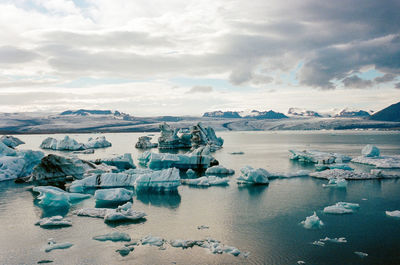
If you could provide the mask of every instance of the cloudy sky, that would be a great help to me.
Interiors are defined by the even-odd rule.
[[[339,0],[335,1],[313,0],[258,0],[246,1],[224,0],[40,0],[0,0],[0,112],[35,111],[58,111],[81,108],[118,110],[137,115],[199,115],[205,111],[220,110],[272,109],[286,113],[289,107],[299,107],[317,110],[350,107],[355,109],[378,110],[390,104],[400,101],[400,0]]]

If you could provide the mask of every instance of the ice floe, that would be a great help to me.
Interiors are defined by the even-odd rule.
[[[322,239],[317,240],[319,241],[314,241],[312,244],[320,246],[324,246],[326,242],[339,243],[347,243],[347,239],[345,237],[333,238],[326,237]]]
[[[237,182],[240,184],[250,184],[261,185],[265,185],[269,183],[269,179],[268,178],[270,174],[266,170],[261,168],[255,169],[250,166],[246,166],[242,168],[241,169],[241,175],[237,178]]]
[[[76,210],[72,213],[78,216],[92,217],[97,218],[102,218],[106,222],[130,221],[136,221],[143,218],[147,215],[143,212],[136,211],[132,209],[132,202],[128,202],[123,205],[119,206],[115,209],[103,208],[84,208]]]
[[[54,239],[49,239],[48,244],[45,248],[45,252],[50,252],[57,249],[66,249],[71,247],[74,245],[71,243],[66,242],[64,243],[58,243],[53,240]]]
[[[136,148],[141,149],[157,148],[158,146],[158,144],[156,143],[151,143],[151,140],[152,138],[148,136],[142,136],[138,138],[138,141],[135,145]]]
[[[224,177],[210,176],[203,176],[203,177],[192,179],[182,179],[182,184],[184,184],[194,186],[203,186],[207,187],[209,186],[228,185],[229,183],[229,179],[228,177]]]
[[[369,179],[376,179],[377,177],[378,176],[369,173],[339,169],[328,169],[323,171],[315,172],[310,173],[310,176],[317,178],[330,179],[336,178],[337,179],[356,180]]]
[[[177,239],[175,240],[171,240],[169,243],[172,247],[186,249],[186,248],[190,248],[194,246],[196,242],[192,240],[187,240]]]
[[[94,138],[90,137],[86,143],[80,143],[78,142],[74,139],[68,136],[66,136],[61,140],[59,140],[52,137],[49,137],[43,140],[40,146],[40,148],[44,149],[48,149],[64,151],[73,151],[89,149],[98,148],[102,148],[111,146],[111,143],[107,141],[105,137],[103,136],[98,137]]]
[[[18,138],[11,136],[7,136],[5,135],[0,138],[0,141],[10,148],[14,148],[22,144],[25,144],[25,142],[24,142]]]
[[[203,155],[191,154],[193,153],[185,154],[156,153],[146,151],[140,155],[138,159],[139,163],[151,169],[162,169],[174,167],[181,169],[205,169],[218,164],[218,161],[209,154]]]
[[[126,202],[132,199],[133,195],[133,191],[122,188],[112,188],[110,189],[106,189],[96,190],[94,197],[96,200],[96,202],[103,203],[111,203],[109,202],[115,203]]]
[[[355,169],[351,168],[348,164],[341,163],[337,164],[338,163],[334,163],[332,164],[316,164],[315,167],[317,171],[322,171],[328,169],[337,169],[348,170],[352,171]]]
[[[111,241],[115,242],[124,241],[131,241],[131,238],[129,234],[117,231],[112,232],[107,234],[96,236],[93,237],[94,240],[101,241]]]
[[[167,191],[176,191],[181,181],[178,168],[168,168],[168,169],[157,171],[153,171],[149,173],[139,175],[136,179],[135,183],[135,187],[136,191],[156,191],[160,192]]]
[[[400,210],[396,210],[392,211],[385,211],[385,212],[387,216],[400,218]]]
[[[303,177],[310,176],[308,175],[312,172],[309,170],[295,170],[297,171],[283,173],[281,172],[273,172],[269,173],[268,179],[280,178],[290,178],[299,177]]]
[[[147,235],[141,239],[141,244],[144,245],[158,246],[159,247],[163,246],[165,239],[164,239],[160,237],[149,235]]]
[[[319,218],[316,213],[315,211],[314,214],[310,216],[306,217],[306,219],[300,223],[305,227],[303,228],[310,229],[318,229],[325,225],[324,224]]]
[[[376,146],[368,145],[362,149],[362,155],[354,158],[350,162],[357,163],[371,165],[376,167],[377,168],[387,169],[396,168],[400,168],[400,155],[380,156],[380,152],[378,148]]]
[[[290,150],[288,151],[292,154],[291,155],[290,159],[305,162],[323,164],[331,164],[336,162],[337,163],[349,162],[351,159],[350,157],[342,154],[336,153],[331,153],[314,150],[306,150],[302,151]]]
[[[39,225],[41,227],[46,228],[59,227],[63,227],[72,226],[72,222],[69,220],[65,219],[61,216],[55,216],[51,217],[48,217],[40,219],[35,225]]]
[[[206,175],[232,175],[236,172],[232,169],[229,169],[219,165],[217,165],[215,166],[209,167],[205,172]]]
[[[136,168],[136,167],[133,161],[132,157],[130,153],[125,153],[124,155],[112,157],[113,158],[108,158],[98,159],[94,161],[95,164],[99,164],[103,163],[108,165],[110,166],[114,166],[120,170],[122,171],[123,170],[132,169]]]
[[[134,250],[134,247],[132,246],[126,247],[128,246],[124,246],[122,247],[117,249],[116,252],[118,252],[122,257],[123,255],[123,257],[128,255],[128,254]]]
[[[62,207],[69,208],[71,204],[77,201],[89,198],[91,196],[87,194],[73,193],[66,192],[56,187],[48,186],[36,186],[38,187],[33,187],[32,191],[39,193],[37,199],[39,200],[39,204],[44,207]]]
[[[343,178],[330,178],[328,184],[322,184],[323,187],[327,187],[342,188],[346,188],[347,186],[347,181]]]
[[[333,214],[347,214],[352,213],[356,210],[360,208],[360,205],[356,203],[340,202],[330,206],[325,207],[323,211],[324,213]]]

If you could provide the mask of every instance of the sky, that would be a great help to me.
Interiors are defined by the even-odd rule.
[[[174,115],[200,115],[204,112],[218,110],[273,110],[285,113],[292,107],[321,111],[345,108],[371,110],[379,110],[400,100],[400,0],[341,0],[333,1],[311,0],[257,0],[247,1],[225,0],[57,0],[0,0],[0,112],[17,112],[34,111],[57,112],[69,109],[106,109],[117,110],[139,116]]]

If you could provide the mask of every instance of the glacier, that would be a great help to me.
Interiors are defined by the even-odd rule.
[[[332,214],[346,214],[353,213],[355,210],[360,208],[359,204],[355,203],[341,202],[339,202],[334,205],[328,206],[323,209],[324,214],[325,213]]]
[[[237,179],[237,183],[242,184],[266,185],[269,183],[269,178],[268,180],[269,174],[267,170],[261,168],[255,169],[250,166],[246,166],[240,169],[241,173],[241,174]]]
[[[123,188],[114,188],[110,189],[104,189],[96,190],[94,196],[95,200],[96,198],[96,203],[111,203],[109,202],[115,203],[126,202],[132,200],[133,195],[133,191],[128,190]]]
[[[310,216],[306,217],[306,219],[300,223],[305,227],[303,228],[310,229],[318,229],[325,225],[324,224],[319,218],[316,213],[315,211],[314,214]]]

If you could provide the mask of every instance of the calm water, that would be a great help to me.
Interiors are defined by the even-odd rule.
[[[400,210],[400,180],[372,181],[354,181],[349,183],[347,190],[324,189],[321,185],[327,181],[309,178],[298,178],[273,180],[268,187],[238,187],[234,181],[235,175],[228,187],[213,187],[203,189],[180,186],[178,194],[168,195],[149,194],[134,198],[134,209],[147,212],[147,220],[141,223],[109,226],[100,219],[79,217],[71,215],[72,210],[83,207],[95,207],[94,199],[89,199],[73,206],[67,216],[73,223],[72,227],[57,229],[43,229],[33,224],[44,214],[36,204],[28,185],[18,185],[11,182],[0,182],[0,264],[35,264],[42,259],[53,260],[55,264],[245,264],[295,264],[299,259],[311,264],[400,264],[400,220],[386,217],[385,210]],[[224,148],[216,152],[215,156],[220,164],[238,171],[243,166],[263,167],[270,171],[287,172],[305,167],[288,159],[288,149],[316,149],[339,152],[354,156],[358,155],[365,144],[372,143],[380,147],[382,154],[400,154],[400,133],[390,132],[327,132],[219,132],[225,140]],[[168,239],[202,239],[210,236],[232,246],[251,253],[247,259],[226,254],[220,255],[209,254],[207,250],[197,247],[185,250],[168,247],[164,250],[149,246],[139,246],[128,256],[122,257],[114,251],[124,243],[101,242],[92,240],[93,236],[104,234],[114,230],[128,232],[134,239],[150,234]],[[114,154],[133,153],[135,161],[140,152],[133,147],[137,139],[142,133],[104,134],[114,144],[111,148],[96,150],[95,154],[79,156],[88,159],[104,157]],[[360,203],[360,211],[350,215],[335,216],[322,214],[322,209],[339,201]],[[299,223],[315,211],[326,225],[321,230],[306,230]],[[59,242],[70,242],[75,245],[69,249],[46,253],[42,250],[50,237]],[[24,135],[19,137],[27,143],[19,148],[36,149],[47,135]],[[326,236],[331,237],[347,237],[348,243],[343,244],[327,243],[323,248],[310,243]],[[363,259],[355,255],[354,251],[366,252],[370,255]],[[70,135],[82,142],[91,135]],[[210,230],[197,230],[197,225],[208,225]],[[229,155],[235,151],[244,151],[245,155]]]

